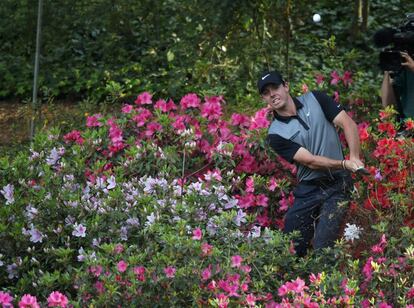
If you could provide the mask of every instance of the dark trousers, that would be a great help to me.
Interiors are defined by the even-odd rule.
[[[337,178],[333,180],[313,180],[309,182],[300,182],[294,191],[295,200],[293,205],[286,214],[284,232],[288,233],[296,230],[300,232],[301,237],[295,241],[295,249],[298,256],[305,256],[313,238],[313,249],[318,249],[333,246],[335,241],[339,236],[342,224],[348,209],[350,193],[352,185],[352,179],[348,176]]]

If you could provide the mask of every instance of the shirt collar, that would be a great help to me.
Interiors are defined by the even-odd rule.
[[[282,116],[278,114],[276,113],[278,112],[274,112],[274,118],[283,122],[287,123],[293,118],[297,117],[297,115],[289,116]],[[292,99],[296,107],[296,110],[302,109],[303,105],[296,97]]]

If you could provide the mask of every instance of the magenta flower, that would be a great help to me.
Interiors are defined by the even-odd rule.
[[[139,105],[152,104],[152,96],[151,94],[147,92],[144,92],[138,95],[136,101],[135,99],[135,104]]]
[[[321,74],[317,74],[315,77],[316,83],[319,85],[323,83],[324,81],[324,76]]]
[[[243,258],[239,255],[235,255],[237,256],[232,256],[231,259],[231,267],[236,267],[236,268],[240,267],[243,260]]]
[[[49,296],[47,300],[48,300],[48,306],[51,307],[59,307],[66,308],[68,304],[68,298],[64,295],[61,293],[57,291],[53,291]]]
[[[236,126],[244,127],[246,128],[250,126],[250,120],[248,116],[234,113],[231,117],[231,125]]]
[[[212,254],[213,246],[207,243],[203,243],[201,246],[201,251],[202,249],[203,256],[208,256]]]
[[[133,106],[129,104],[127,104],[123,106],[121,110],[123,114],[124,113],[131,113],[132,109],[133,111]]]
[[[339,84],[337,83],[339,82],[341,78],[337,72],[338,71],[333,71],[331,74],[332,79],[331,80],[330,84],[333,85]]]
[[[334,93],[334,98],[333,98],[336,103],[339,103],[340,98],[339,93],[340,92],[336,91]]]
[[[117,266],[117,270],[121,273],[125,272],[128,266],[128,264],[124,261],[122,260],[118,262]]]
[[[132,118],[132,119],[135,123],[136,122],[137,127],[141,127],[144,126],[147,121],[152,117],[152,113],[148,110],[143,108],[140,108],[136,111],[139,113]]]
[[[167,266],[169,267],[164,268],[164,272],[167,278],[174,278],[176,272],[176,268],[171,266]]]
[[[270,123],[267,119],[267,115],[269,111],[267,108],[264,108],[260,110],[253,116],[251,124],[249,128],[249,130],[259,130],[265,128],[269,128],[267,127],[271,124]]]
[[[180,102],[181,108],[184,110],[190,108],[190,107],[197,108],[200,106],[200,100],[197,95],[193,93],[189,93],[183,97],[182,98]]]
[[[20,301],[18,305],[19,305],[19,308],[40,308],[39,303],[38,305],[37,299],[36,297],[29,294],[25,294]]]
[[[249,305],[247,306],[254,307],[257,299],[253,294],[248,294],[246,297],[246,303]]]
[[[204,269],[201,274],[202,280],[205,280],[203,281],[210,279],[211,277],[211,264],[209,267]]]
[[[202,231],[199,227],[193,230],[193,235],[192,239],[195,240],[201,240],[202,238]]]
[[[0,305],[4,308],[9,308],[13,307],[12,305],[13,297],[8,293],[1,291],[0,292]]]
[[[220,95],[219,97],[215,96],[217,97],[213,97],[209,98],[207,97],[205,98],[205,102],[201,107],[201,115],[209,120],[220,119],[220,118],[223,114],[221,104],[220,102],[224,99]]]
[[[155,103],[154,108],[159,110],[163,112],[168,112],[167,104],[165,100],[161,99],[159,100]]]
[[[254,180],[253,176],[251,176],[247,178],[246,183],[246,187],[245,191],[249,193],[253,193],[254,191]]]
[[[134,266],[133,272],[135,273],[136,277],[139,281],[145,281],[145,275],[146,271],[145,267],[141,266],[136,266],[135,268]]]
[[[84,139],[81,136],[81,132],[77,130],[74,130],[70,132],[63,137],[66,143],[67,142],[75,142],[80,145],[84,143]]]
[[[351,77],[352,77],[352,73],[349,71],[345,71],[343,76],[342,79],[344,85],[346,86],[350,85],[353,81]]]
[[[267,196],[263,194],[260,194],[256,196],[256,205],[258,206],[267,207],[268,205],[268,198]]]
[[[98,265],[94,265],[89,268],[89,271],[93,276],[98,277],[100,276],[103,270],[102,266]]]
[[[310,90],[309,89],[307,85],[308,84],[302,84],[302,93],[306,93]]]
[[[102,118],[102,115],[100,114],[95,114],[95,115],[87,117],[87,122],[86,126],[89,127],[99,127],[103,125],[103,124],[98,120]]]

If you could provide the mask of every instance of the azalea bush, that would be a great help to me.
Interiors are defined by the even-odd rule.
[[[0,159],[0,289],[0,304],[28,307],[45,304],[58,307],[119,305],[130,306],[184,306],[201,305],[223,307],[228,305],[277,307],[330,305],[393,306],[412,305],[414,297],[412,211],[413,189],[413,138],[398,138],[392,109],[384,110],[377,119],[367,117],[367,97],[359,96],[352,72],[350,71],[319,72],[291,90],[296,94],[312,89],[324,89],[346,108],[358,123],[364,158],[371,175],[355,177],[355,188],[342,239],[335,248],[312,252],[304,258],[298,259],[291,240],[299,234],[286,235],[281,232],[284,214],[294,201],[291,189],[295,181],[296,168],[276,155],[264,141],[272,117],[265,107],[252,115],[239,114],[225,115],[226,101],[222,96],[205,96],[189,93],[178,100],[155,98],[148,92],[140,93],[132,103],[123,105],[117,113],[87,115],[85,125],[66,133],[55,129],[38,134],[29,150]],[[413,130],[413,122],[407,121],[405,130]]]

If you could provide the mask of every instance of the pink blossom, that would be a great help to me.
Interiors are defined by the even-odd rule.
[[[124,246],[121,244],[117,244],[114,249],[114,252],[117,254],[119,254],[123,252],[124,250]]]
[[[128,264],[124,261],[122,260],[118,262],[117,265],[117,270],[121,273],[125,272],[128,266]]]
[[[267,117],[269,110],[266,108],[264,108],[260,110],[253,116],[249,130],[257,130],[261,129],[266,128],[270,125],[270,123],[267,119]]]
[[[378,308],[393,308],[393,306],[388,304],[389,303],[383,302],[382,302],[378,304]]]
[[[248,294],[246,297],[246,303],[249,305],[247,306],[254,307],[257,299],[253,294]]]
[[[133,106],[129,104],[127,104],[123,106],[121,110],[122,112],[123,113],[127,113],[125,114],[131,113],[132,109],[133,111]]]
[[[201,274],[202,280],[205,280],[203,281],[210,279],[211,277],[211,264],[210,266],[204,269]]]
[[[168,112],[167,104],[165,100],[161,99],[159,100],[155,103],[154,108],[159,110],[163,112]]]
[[[141,266],[135,266],[133,270],[136,275],[138,280],[141,281],[145,281],[145,274],[146,270],[145,267]]]
[[[302,84],[302,93],[306,93],[310,90],[309,89],[307,85],[308,84]]]
[[[268,187],[269,191],[274,191],[278,186],[278,184],[275,178],[273,177],[272,176],[269,180]]]
[[[98,265],[94,265],[89,268],[89,271],[93,276],[98,277],[100,276],[103,270],[102,266]]]
[[[84,143],[84,139],[81,136],[81,135],[80,131],[76,130],[74,130],[70,132],[63,137],[66,143],[67,142],[71,142],[71,141],[75,142],[80,145]]]
[[[136,101],[135,99],[135,104],[139,105],[152,104],[152,96],[151,94],[147,92],[144,92],[138,95]]]
[[[247,178],[246,183],[246,192],[251,193],[255,192],[254,191],[254,178],[251,176]]]
[[[233,114],[232,114],[230,123],[232,124],[230,125],[244,127],[246,128],[250,126],[250,120],[248,116],[235,113]]]
[[[147,130],[145,131],[145,135],[148,137],[150,137],[156,132],[162,131],[162,127],[159,123],[155,122],[152,122],[147,125]]]
[[[372,275],[373,269],[371,264],[373,261],[373,257],[369,257],[364,266],[362,270],[363,275],[365,276],[365,281],[370,281],[372,279]]]
[[[341,79],[338,73],[336,72],[338,71],[333,71],[331,74],[332,79],[330,83],[331,85],[335,85],[338,84],[338,83],[340,80]]]
[[[174,278],[176,272],[176,268],[172,267],[173,266],[169,266],[165,268],[164,267],[164,272],[166,276],[166,277],[170,278]]]
[[[320,273],[319,272],[316,276],[314,273],[311,273],[309,277],[310,282],[315,285],[319,285],[321,282],[322,278],[322,274]]]
[[[192,239],[195,240],[201,240],[202,238],[202,231],[199,227],[193,230],[193,235]]]
[[[181,108],[184,110],[190,108],[190,107],[197,108],[200,106],[200,100],[197,95],[193,93],[189,93],[183,97],[182,98],[180,102]]]
[[[344,86],[346,86],[350,85],[353,81],[351,77],[352,77],[352,73],[349,71],[345,71],[343,76],[342,78]]]
[[[87,228],[81,224],[74,223],[73,228],[72,235],[76,237],[86,237],[86,232]]]
[[[13,297],[8,293],[1,291],[0,292],[0,306],[1,304],[3,308],[8,308],[13,307],[12,305]]]
[[[410,299],[414,298],[414,287],[412,287],[407,293],[407,297]],[[1,300],[1,296],[0,298]]]
[[[256,196],[256,198],[255,202],[257,206],[267,207],[268,205],[268,200],[269,200],[267,196],[263,194],[260,194]]]
[[[340,92],[336,91],[334,93],[334,98],[333,98],[336,103],[339,103],[340,99],[339,93]]]
[[[98,294],[103,294],[105,291],[104,283],[101,281],[96,281],[96,284],[95,282],[94,286]]]
[[[49,296],[47,300],[48,302],[48,306],[51,307],[60,307],[64,308],[67,307],[68,303],[68,298],[63,294],[58,291],[53,291]]]
[[[211,255],[213,250],[213,246],[207,243],[203,243],[201,246],[201,251],[202,249],[203,256],[207,256]]]
[[[236,255],[231,257],[231,267],[236,267],[236,268],[240,267],[243,260],[243,259],[240,255]]]
[[[223,114],[220,102],[224,99],[220,96],[216,97],[207,97],[205,98],[205,102],[201,107],[201,115],[209,120],[219,119],[222,115]]]
[[[221,293],[217,295],[216,298],[218,304],[218,308],[227,308],[229,303],[229,301],[228,297],[224,294]]]
[[[87,122],[86,126],[89,127],[99,127],[103,125],[104,124],[99,121],[100,118],[101,120],[102,116],[101,114],[95,114],[95,115],[87,117]]]
[[[145,125],[146,122],[152,117],[152,113],[147,109],[143,108],[139,108],[137,111],[137,114],[131,119],[135,122],[136,122],[137,127],[141,127]]]
[[[317,74],[315,77],[316,83],[319,85],[323,83],[324,81],[324,76],[321,74]]]
[[[243,209],[247,208],[252,207],[255,205],[255,196],[252,194],[250,193],[243,196],[235,195],[235,197],[238,201],[238,203],[239,207]]]
[[[39,303],[38,305],[37,299],[36,297],[29,294],[25,294],[21,299],[18,305],[19,305],[19,308],[40,308]]]

